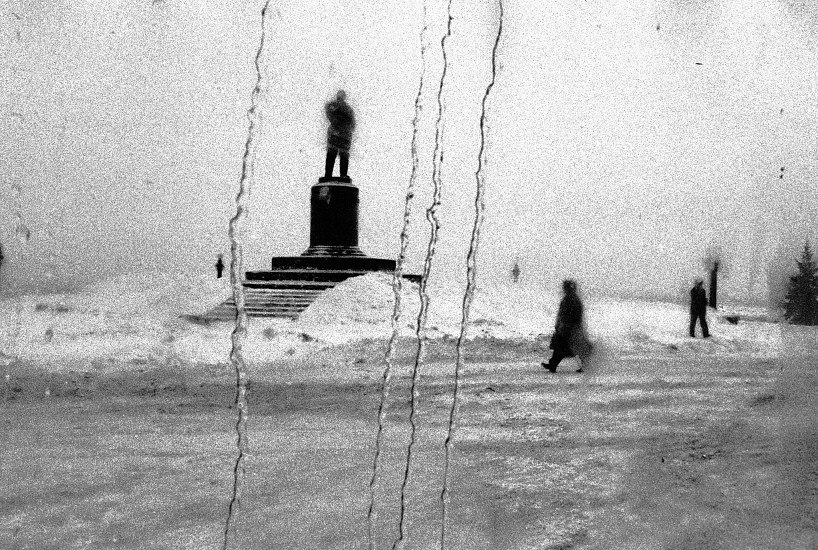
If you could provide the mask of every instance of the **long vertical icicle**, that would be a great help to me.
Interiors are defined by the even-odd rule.
[[[18,176],[12,176],[10,186],[14,194],[13,203],[13,211],[15,219],[15,234],[20,244],[20,264],[23,270],[26,264],[27,248],[30,240],[31,234],[24,221],[22,202],[23,188]],[[18,353],[19,340],[23,324],[23,305],[22,296],[19,296],[15,312],[15,325],[13,334],[9,343],[9,353]],[[18,94],[11,94],[10,99],[10,114],[17,124],[22,124],[25,118],[20,109]],[[4,362],[4,404],[6,403],[11,386],[10,364],[8,360]],[[11,14],[15,20],[15,35],[17,44],[21,41],[21,35],[22,31],[19,22],[24,18],[12,9]],[[17,84],[19,70],[14,58],[11,67],[13,86]],[[5,285],[5,275],[8,271],[8,266],[0,276],[0,285]],[[20,170],[19,158],[14,168]],[[7,246],[5,253],[8,257],[10,251]]]
[[[485,90],[481,107],[480,127],[481,133],[478,155],[478,166],[475,173],[476,187],[474,224],[467,259],[467,283],[463,299],[461,328],[457,343],[453,396],[448,419],[447,435],[444,445],[444,461],[443,484],[440,496],[441,506],[441,526],[440,549],[445,548],[446,526],[449,495],[448,483],[449,479],[450,459],[453,446],[454,423],[459,403],[459,393],[460,377],[463,364],[463,346],[466,336],[469,313],[475,287],[476,275],[476,258],[485,208],[485,177],[483,172],[485,153],[486,129],[486,106],[489,95],[495,83],[497,70],[496,63],[498,46],[502,35],[503,19],[503,7],[502,0],[498,0],[499,8],[499,18],[498,29],[492,51],[492,77]]]
[[[400,236],[400,247],[393,278],[394,306],[392,317],[392,333],[388,342],[385,358],[385,366],[380,389],[381,396],[378,412],[378,427],[370,487],[370,503],[367,516],[368,524],[368,540],[370,550],[374,550],[374,519],[375,489],[386,414],[386,403],[389,395],[393,356],[396,344],[399,337],[403,271],[409,240],[409,229],[419,163],[417,147],[418,128],[422,106],[421,102],[424,89],[424,78],[426,71],[426,51],[428,47],[427,34],[428,29],[427,16],[427,6],[424,0],[423,9],[423,25],[420,36],[421,48],[421,69],[420,80],[414,106],[413,130],[411,144],[412,167],[406,195],[402,230]]]
[[[32,235],[26,224],[23,216],[22,197],[23,191],[21,183],[15,179],[11,184],[12,189],[14,193],[13,209],[15,218],[15,232],[20,244],[20,264],[22,269],[25,269],[27,256],[27,248]],[[9,348],[11,353],[19,354],[19,339],[22,332],[23,324],[23,296],[18,296],[15,314],[15,328],[11,339]],[[11,384],[10,364],[8,360],[4,362],[4,404],[7,402]]]
[[[249,198],[253,180],[256,145],[255,140],[256,128],[259,116],[257,110],[258,96],[260,95],[262,79],[260,61],[265,41],[265,20],[270,0],[266,0],[261,12],[261,37],[254,61],[256,72],[256,83],[251,95],[251,104],[247,112],[249,126],[242,163],[242,170],[239,188],[236,198],[236,212],[229,222],[229,236],[231,243],[231,253],[230,276],[236,310],[235,326],[231,336],[232,347],[230,355],[230,360],[236,375],[236,388],[235,403],[238,413],[236,424],[237,446],[238,453],[234,466],[233,488],[224,530],[223,550],[227,550],[231,536],[235,539],[237,528],[237,512],[240,507],[242,486],[245,474],[244,462],[248,447],[247,423],[248,411],[246,396],[247,369],[242,350],[247,330],[247,319],[244,290],[242,285],[243,251],[241,240],[241,229],[249,211]]]
[[[405,539],[406,491],[411,464],[412,452],[416,437],[417,383],[418,372],[425,353],[426,336],[425,331],[428,314],[429,297],[427,287],[437,243],[440,226],[437,210],[441,203],[442,189],[441,167],[443,160],[442,140],[444,107],[443,102],[443,92],[448,66],[446,43],[452,32],[452,17],[451,12],[452,0],[447,2],[447,29],[440,42],[443,59],[443,66],[437,92],[437,115],[435,135],[435,146],[433,160],[433,180],[434,188],[432,204],[426,209],[426,217],[430,225],[430,237],[419,288],[420,302],[416,331],[418,343],[411,379],[411,407],[409,419],[410,425],[410,440],[408,445],[400,496],[399,538],[393,544],[393,550]]]

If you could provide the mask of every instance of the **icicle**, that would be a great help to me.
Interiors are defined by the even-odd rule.
[[[441,203],[442,191],[441,169],[443,158],[442,140],[444,107],[442,99],[448,66],[446,43],[452,32],[451,0],[447,3],[447,31],[441,39],[441,49],[443,57],[443,66],[437,92],[437,114],[433,163],[433,178],[434,189],[432,202],[426,211],[426,217],[430,224],[430,237],[419,287],[420,303],[416,332],[418,343],[411,379],[410,440],[408,444],[403,478],[401,483],[400,500],[399,537],[393,544],[393,550],[405,539],[406,500],[406,489],[411,466],[412,452],[416,437],[417,381],[418,372],[425,354],[426,337],[425,332],[428,314],[429,299],[427,287],[437,243],[440,226],[437,210]]]
[[[405,199],[405,207],[402,230],[400,236],[400,247],[393,279],[393,289],[395,301],[392,317],[392,333],[388,342],[385,358],[385,367],[381,383],[381,398],[378,411],[378,427],[370,488],[370,504],[367,516],[369,549],[374,550],[374,520],[375,488],[384,427],[386,415],[386,403],[388,399],[395,346],[399,337],[403,270],[409,241],[409,228],[416,183],[419,161],[417,147],[418,126],[420,118],[422,96],[424,89],[424,79],[426,72],[426,52],[429,44],[426,37],[428,29],[427,16],[427,6],[424,1],[423,10],[423,27],[420,34],[421,50],[421,69],[420,80],[415,102],[411,147],[412,169]]]
[[[261,11],[261,36],[259,46],[255,56],[256,84],[251,95],[251,105],[247,112],[249,127],[242,164],[242,172],[238,192],[236,196],[236,212],[229,224],[229,235],[231,246],[230,278],[236,309],[236,317],[235,326],[231,337],[232,345],[230,360],[236,375],[236,388],[235,403],[238,413],[236,428],[238,454],[234,466],[234,482],[224,532],[223,549],[227,550],[231,536],[235,539],[237,519],[236,513],[240,507],[242,485],[245,474],[244,461],[248,448],[247,422],[248,408],[246,397],[247,383],[247,368],[243,355],[243,345],[247,330],[247,315],[245,309],[245,298],[242,284],[243,250],[240,238],[245,220],[249,210],[249,198],[253,180],[253,174],[256,146],[256,128],[258,121],[257,105],[262,81],[260,62],[266,37],[265,17],[271,1],[267,0]]]
[[[448,418],[447,435],[444,444],[444,461],[443,484],[440,496],[441,506],[441,526],[440,549],[445,548],[447,509],[449,498],[449,490],[448,486],[450,461],[453,444],[454,423],[459,403],[459,392],[460,376],[463,365],[463,356],[462,349],[466,336],[469,313],[475,287],[476,273],[476,259],[485,207],[485,177],[483,171],[485,153],[486,129],[485,125],[487,100],[496,80],[497,64],[497,51],[502,33],[503,19],[503,0],[499,0],[499,18],[498,29],[492,51],[492,75],[483,97],[481,108],[480,126],[481,134],[478,155],[478,165],[475,175],[476,182],[475,217],[469,250],[467,256],[467,283],[463,299],[461,328],[457,343],[453,396]]]
[[[27,258],[28,248],[31,237],[31,233],[24,221],[22,203],[22,195],[23,193],[22,184],[16,180],[11,183],[11,187],[14,193],[13,206],[15,221],[15,234],[20,244],[19,254],[21,267],[25,268]],[[23,310],[24,304],[23,297],[19,296],[17,300],[17,304],[15,312],[14,330],[11,336],[8,348],[11,354],[16,354],[19,347],[19,339],[22,332],[23,324]],[[10,380],[11,376],[9,370],[10,362],[7,358],[4,362],[4,379],[6,384],[4,392],[4,403],[7,401],[10,390]]]

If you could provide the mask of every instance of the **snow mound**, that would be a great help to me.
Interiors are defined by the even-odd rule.
[[[689,309],[687,305],[640,301],[607,300],[589,303],[587,316],[589,329],[592,337],[613,343],[620,351],[641,352],[656,350],[702,352],[735,354],[742,353],[767,355],[780,353],[781,347],[781,327],[775,324],[756,322],[740,322],[736,326],[709,309],[706,317],[712,337],[706,340],[701,338],[700,327],[696,327],[697,338],[691,338],[688,333],[689,321]]]
[[[93,364],[139,365],[172,363],[229,363],[233,323],[221,322],[204,325],[186,321],[181,315],[205,312],[229,297],[231,290],[227,279],[218,280],[199,274],[147,272],[112,278],[72,294],[22,296],[0,300],[0,360],[14,357],[59,368]],[[665,353],[724,355],[744,354],[773,356],[789,351],[782,342],[808,341],[783,337],[781,332],[793,330],[774,323],[741,319],[733,325],[717,313],[708,313],[712,337],[691,339],[687,333],[689,317],[686,304],[586,298],[587,323],[590,337],[604,349],[622,353],[656,354]],[[244,351],[248,361],[268,362],[285,355],[308,354],[322,346],[370,338],[385,338],[392,334],[395,297],[390,273],[372,273],[346,280],[324,293],[296,320],[250,318]],[[466,338],[538,341],[546,354],[560,296],[532,285],[480,286],[473,292]],[[432,338],[460,336],[464,291],[454,283],[448,287],[439,285],[429,288],[425,336]],[[416,333],[421,300],[417,283],[402,280],[401,311],[397,323],[399,335],[413,337]]]
[[[90,310],[128,314],[137,314],[161,316],[177,316],[182,314],[203,312],[221,303],[229,297],[232,291],[228,278],[219,279],[199,273],[147,271],[119,276],[87,286],[76,296],[75,305]]]
[[[385,323],[391,324],[395,300],[392,275],[384,272],[375,272],[348,279],[322,293],[298,318],[304,327],[322,327],[335,324],[342,325],[360,325],[379,326]],[[409,309],[416,305],[417,284],[404,279],[402,283],[401,304]]]
[[[351,278],[326,291],[300,315],[299,322],[306,332],[327,335],[331,341],[343,341],[361,337],[385,336],[391,334],[395,300],[392,274],[374,272],[362,276]],[[498,338],[529,337],[541,333],[548,315],[554,316],[555,297],[530,288],[515,291],[491,288],[487,291],[475,290],[470,307],[466,336],[470,338],[483,336]],[[427,294],[426,336],[433,338],[445,336],[456,337],[460,335],[463,312],[463,289],[450,288],[431,288]],[[397,324],[400,336],[416,335],[421,302],[418,284],[403,280],[401,287],[401,306]]]

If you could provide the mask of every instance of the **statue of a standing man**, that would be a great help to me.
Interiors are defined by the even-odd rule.
[[[342,180],[351,181],[347,175],[349,154],[355,122],[354,113],[351,107],[345,100],[347,93],[343,90],[339,90],[336,95],[336,99],[327,103],[325,107],[325,112],[329,122],[327,137],[327,152],[324,177],[331,179],[336,156],[340,156],[340,175]]]

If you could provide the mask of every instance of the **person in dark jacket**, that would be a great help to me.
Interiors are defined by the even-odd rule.
[[[334,167],[336,156],[340,156],[340,175],[342,179],[347,179],[349,152],[351,147],[352,135],[355,128],[355,119],[353,110],[345,100],[346,94],[344,90],[339,90],[336,95],[336,99],[325,104],[325,113],[329,121],[329,126],[327,136],[327,153],[325,167],[325,178],[331,178]]]
[[[708,302],[702,279],[697,279],[694,286],[690,292],[690,318],[689,331],[690,337],[695,337],[695,331],[696,321],[698,320],[700,324],[703,337],[706,338],[710,337],[706,317],[706,313]]]
[[[222,254],[219,254],[215,265],[217,276],[218,279],[222,278],[222,275],[224,267],[225,267]]]
[[[584,307],[578,295],[575,281],[568,279],[562,282],[564,295],[560,303],[556,319],[555,330],[551,340],[550,348],[554,351],[548,363],[542,363],[543,367],[554,373],[562,359],[579,355],[581,364],[586,360],[592,350],[592,346],[588,340],[585,330],[584,321]],[[583,372],[582,366],[576,372]]]

